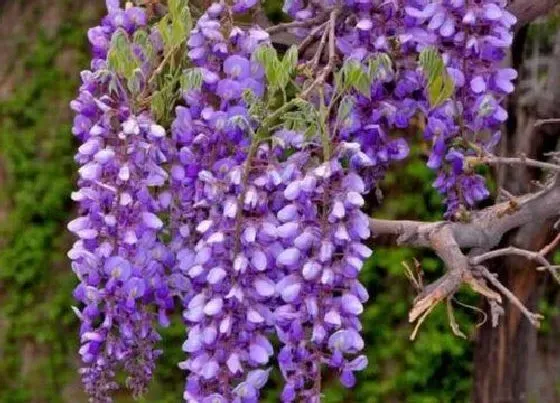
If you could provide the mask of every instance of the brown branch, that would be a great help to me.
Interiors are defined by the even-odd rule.
[[[340,12],[339,8],[335,8],[330,14],[328,25],[329,30],[328,35],[329,42],[328,49],[329,58],[327,64],[321,72],[313,82],[301,93],[301,98],[305,99],[311,94],[315,87],[319,86],[323,84],[330,73],[333,69],[336,61],[336,43],[335,30],[336,20]]]
[[[533,222],[535,218],[544,219],[560,216],[560,186],[555,183],[538,192],[524,195],[517,197],[514,209],[510,201],[506,201],[472,213],[469,222],[429,222],[398,220],[370,219],[370,225],[373,235],[390,235],[397,236],[396,243],[401,246],[420,247],[432,248],[432,242],[430,237],[433,232],[439,232],[444,228],[449,230],[458,246],[463,249],[470,248],[482,248],[487,251],[497,246],[505,233],[528,223]]]
[[[550,118],[548,119],[543,119],[537,120],[534,126],[537,127],[544,126],[542,125],[560,124],[560,118]]]
[[[488,252],[470,259],[471,264],[478,265],[484,261],[500,257],[507,256],[518,256],[523,257],[529,260],[533,260],[545,266],[549,265],[547,259],[538,252],[531,251],[514,247],[507,247],[505,248],[499,249]]]
[[[551,171],[560,172],[560,165],[551,163],[544,162],[522,156],[520,157],[500,157],[493,155],[488,155],[480,157],[467,157],[467,162],[473,166],[486,164],[495,165],[520,165],[534,167],[542,169]]]
[[[518,18],[518,26],[526,24],[534,20],[540,16],[548,13],[554,7],[559,4],[559,0],[514,0],[510,2],[508,10]]]
[[[298,54],[302,54],[313,42],[314,41],[316,36],[322,33],[326,28],[329,23],[328,22],[324,22],[324,23],[314,28],[307,36],[298,46]]]
[[[543,265],[536,270],[548,270],[555,280],[560,284],[560,277],[557,272],[555,267],[550,264],[546,257],[549,253],[557,247],[560,242],[560,232],[554,240],[540,250],[538,251],[531,251],[514,247],[509,247],[491,251],[474,257],[470,259],[471,264],[478,265],[484,261],[505,256],[518,256],[526,258],[526,259],[535,261]]]
[[[295,21],[286,23],[282,23],[268,27],[266,30],[269,34],[273,34],[279,32],[286,31],[290,29],[296,28],[300,28],[311,27],[326,22],[328,18],[328,14],[321,14],[312,19],[301,21]]]
[[[312,59],[308,63],[308,64],[313,72],[314,71],[320,63],[324,48],[325,47],[330,30],[325,29],[322,35],[314,55]]]
[[[560,243],[560,236],[538,252],[532,252],[512,247],[486,252],[498,245],[503,235],[510,230],[521,227],[533,221],[537,217],[544,219],[560,216],[560,190],[559,181],[556,177],[553,182],[539,192],[517,197],[514,204],[510,201],[497,204],[472,214],[470,222],[439,222],[397,221],[377,219],[370,219],[371,229],[374,235],[390,235],[397,236],[396,243],[403,246],[422,247],[431,248],[442,260],[446,268],[446,274],[433,283],[426,286],[416,298],[413,306],[409,313],[409,322],[417,321],[412,337],[416,337],[416,332],[426,317],[437,304],[452,297],[462,285],[469,285],[473,290],[489,300],[494,312],[501,312],[501,294],[522,310],[532,324],[537,325],[540,317],[528,311],[519,300],[479,263],[496,257],[513,254],[535,260],[548,267],[552,274],[555,274],[545,256]],[[462,249],[472,249],[467,258]],[[499,294],[487,285],[487,281],[497,290]],[[497,315],[493,315],[493,323],[496,323]],[[453,319],[450,315],[450,322],[453,327]]]
[[[506,297],[510,300],[510,302],[518,308],[536,328],[540,326],[540,320],[544,318],[543,316],[529,311],[521,301],[506,287],[491,273],[483,266],[476,268],[480,270],[484,278],[485,278],[497,289]]]

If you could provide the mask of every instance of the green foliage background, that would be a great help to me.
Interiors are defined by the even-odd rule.
[[[24,75],[8,98],[0,100],[0,213],[0,261],[0,403],[47,402],[85,402],[76,372],[79,364],[77,354],[77,321],[70,308],[73,303],[71,293],[75,280],[65,253],[72,241],[64,226],[74,212],[69,196],[73,188],[76,168],[72,159],[76,147],[70,130],[71,116],[67,105],[77,91],[79,70],[89,65],[85,32],[100,16],[94,12],[85,12],[71,1],[61,0],[65,13],[56,31],[48,33],[35,25],[28,28],[37,35],[17,38]],[[461,402],[469,400],[472,343],[453,336],[449,328],[443,306],[436,310],[424,324],[415,342],[408,341],[412,328],[405,319],[415,293],[404,274],[402,260],[414,266],[412,259],[416,257],[429,278],[435,278],[442,270],[438,259],[428,253],[406,249],[378,248],[362,272],[361,279],[368,288],[371,298],[363,317],[365,341],[370,364],[354,390],[344,392],[328,374],[324,402]],[[383,186],[385,199],[380,207],[372,204],[371,210],[377,217],[431,219],[440,218],[441,205],[431,186],[433,178],[423,162],[423,149],[415,145],[410,160],[389,175]],[[184,335],[184,328],[177,323],[164,331],[166,353],[160,363],[155,381],[145,402],[179,402],[182,394],[183,374],[175,365],[184,358],[180,349]],[[466,334],[472,334],[473,324],[479,319],[475,313],[460,309],[457,317]],[[276,402],[281,378],[277,372],[265,394],[265,401]],[[71,65],[58,62],[62,51],[74,55]],[[278,15],[278,2],[270,1],[265,5],[269,14]],[[474,303],[472,295],[461,295],[462,302]],[[120,402],[130,401],[123,392]]]

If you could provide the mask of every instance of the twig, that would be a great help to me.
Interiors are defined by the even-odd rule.
[[[494,250],[475,257],[471,258],[471,264],[478,265],[483,262],[494,258],[513,255],[516,256],[520,256],[530,260],[534,260],[543,265],[548,266],[550,265],[546,258],[541,255],[540,252],[536,252],[518,248],[514,247],[505,248]]]
[[[328,14],[321,14],[312,19],[301,21],[295,21],[286,23],[282,23],[266,28],[266,32],[270,34],[295,28],[300,28],[309,27],[324,23],[328,19]]]
[[[329,31],[325,29],[323,32],[322,36],[317,48],[313,57],[309,62],[309,67],[313,70],[317,67],[320,61],[327,39]]]
[[[529,166],[553,171],[560,172],[560,165],[540,161],[529,158],[523,157],[500,157],[492,155],[487,155],[482,157],[468,157],[467,160],[471,165],[481,165],[483,164],[498,165],[502,164],[507,165],[518,165]]]
[[[546,256],[547,255],[555,248],[560,244],[560,233],[559,233],[554,240],[549,243],[549,244],[542,248],[539,252],[542,256]]]
[[[298,54],[300,54],[304,52],[313,42],[314,41],[316,36],[325,30],[328,24],[328,21],[327,21],[318,26],[313,29],[303,41],[299,44],[298,49]]]
[[[412,284],[415,289],[419,294],[424,290],[422,271],[419,269],[420,263],[414,258],[417,277],[413,272],[406,261],[402,261],[401,263],[405,269],[405,275],[409,280]]]
[[[449,320],[449,323],[452,330],[455,335],[464,339],[467,339],[466,335],[461,331],[455,319],[452,303],[453,298],[452,297],[448,297],[447,302],[447,312]]]
[[[415,339],[418,331],[420,327],[427,317],[430,314],[437,304],[435,304],[430,306],[418,320],[410,337],[411,341]]]
[[[478,328],[485,324],[486,323],[488,319],[488,315],[481,309],[475,306],[461,302],[455,298],[453,298],[453,301],[459,305],[465,308],[470,309],[481,314],[482,316],[482,320],[474,326]]]
[[[316,79],[302,92],[301,97],[303,99],[307,98],[316,86],[323,84],[326,79],[328,75],[333,69],[335,64],[336,58],[335,33],[335,29],[336,21],[339,11],[338,7],[331,12],[330,17],[328,24],[329,32],[329,45],[328,49],[329,53],[329,59],[327,65],[323,69]]]
[[[520,300],[506,287],[493,275],[489,272],[487,268],[479,266],[478,268],[483,276],[485,278],[497,289],[506,297],[510,300],[510,302],[518,308],[527,318],[537,329],[540,325],[540,321],[544,318],[542,315],[530,312]]]
[[[560,124],[560,118],[551,118],[547,119],[543,119],[537,120],[534,126],[537,127],[544,126],[542,125],[556,124]]]
[[[526,259],[535,261],[542,265],[536,270],[548,270],[555,280],[560,284],[560,275],[556,270],[554,265],[553,267],[545,257],[560,244],[560,234],[558,234],[553,241],[538,251],[532,251],[511,247],[499,249],[485,253],[470,259],[472,265],[477,265],[487,260],[499,257],[511,255],[525,257]]]

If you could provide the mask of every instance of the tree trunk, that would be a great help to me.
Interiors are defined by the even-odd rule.
[[[503,304],[505,312],[496,328],[489,320],[479,330],[475,348],[473,401],[477,403],[516,403],[527,402],[552,403],[560,401],[557,390],[560,372],[538,370],[547,366],[540,361],[547,361],[547,354],[540,354],[541,344],[537,331],[520,313],[517,309],[507,302]],[[555,107],[560,100],[560,86],[556,84],[560,76],[560,67],[557,63],[560,52],[560,33],[555,39],[555,46],[549,66],[545,92],[535,89],[523,97],[517,92],[510,101],[510,120],[508,124],[507,137],[503,139],[502,155],[524,154],[542,159],[544,153],[556,150],[559,131],[558,126],[535,128],[536,119],[560,117],[560,108]],[[524,259],[509,257],[497,261],[492,271],[498,274],[500,281],[514,293],[531,311],[539,311],[537,306],[543,292],[542,284],[546,277],[536,270],[536,265]],[[553,223],[540,221],[536,216],[534,222],[505,237],[503,244],[533,250],[537,250],[545,246],[550,239]],[[501,167],[498,176],[498,185],[514,194],[520,194],[533,190],[531,181],[542,179],[540,172],[522,167]],[[522,57],[524,53],[527,36],[527,26],[518,32],[512,51],[512,65],[519,70],[523,65]],[[536,380],[546,376],[546,383]]]

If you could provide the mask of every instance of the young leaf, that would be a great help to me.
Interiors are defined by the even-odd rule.
[[[139,62],[132,52],[129,40],[128,35],[124,30],[120,29],[113,34],[111,39],[111,43],[107,59],[109,69],[113,71],[118,75],[130,79],[132,76],[134,71],[138,66]]]
[[[427,78],[427,86],[426,88],[430,105],[435,108],[440,105],[452,96],[454,92],[454,83],[452,79],[446,71],[445,64],[441,55],[437,49],[430,47],[423,50],[420,54],[419,59],[419,63]]]
[[[367,97],[371,97],[371,81],[360,62],[354,60],[350,60],[350,61],[344,64],[342,68],[343,78],[343,82],[342,89],[343,91],[349,87],[352,87]]]
[[[368,76],[371,81],[378,80],[383,80],[392,70],[392,62],[388,54],[383,53],[377,55],[373,58],[369,60],[368,65]]]
[[[283,67],[285,71],[289,74],[291,74],[295,69],[297,65],[298,56],[297,51],[297,46],[293,45],[285,52],[282,62]]]
[[[343,122],[349,115],[354,105],[354,102],[351,96],[345,96],[344,97],[340,102],[337,114],[336,120],[339,124]]]
[[[192,68],[185,70],[180,79],[180,86],[182,91],[198,90],[202,87],[202,83],[203,79],[201,70],[198,68]]]

